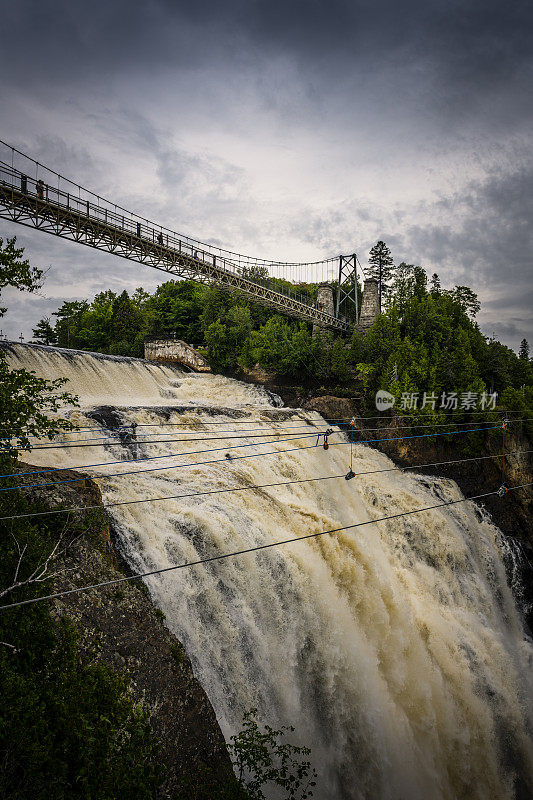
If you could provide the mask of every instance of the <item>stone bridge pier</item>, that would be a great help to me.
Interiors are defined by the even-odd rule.
[[[379,313],[379,300],[378,281],[374,278],[367,278],[364,282],[361,311],[359,321],[356,327],[357,331],[363,334],[369,330],[375,322]]]
[[[361,310],[356,329],[359,333],[364,334],[370,329],[375,322],[380,311],[379,306],[379,296],[378,281],[374,278],[369,278],[364,281]],[[320,283],[318,287],[317,302],[317,308],[331,315],[335,314],[333,286],[329,283]],[[320,326],[316,322],[313,326],[313,334],[320,330]]]
[[[332,285],[327,282],[323,282],[318,285],[317,299],[316,304],[317,309],[325,312],[333,316],[335,315],[334,297]],[[312,331],[313,335],[324,326],[314,323]]]

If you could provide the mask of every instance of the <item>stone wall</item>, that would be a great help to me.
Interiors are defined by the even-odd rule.
[[[333,293],[333,289],[330,283],[320,283],[318,287],[317,300],[317,306],[320,310],[333,316],[335,316]]]
[[[364,285],[361,311],[357,330],[361,333],[366,333],[374,323],[379,313],[379,298],[378,281],[373,278],[365,279]]]
[[[333,287],[328,282],[323,282],[318,285],[317,300],[316,305],[317,309],[333,316],[335,316],[335,312],[333,291]],[[312,330],[313,336],[322,329],[322,324],[314,321]]]
[[[144,351],[145,359],[151,361],[181,364],[186,366],[196,372],[211,372],[210,366],[206,359],[192,347],[181,340],[173,339],[161,339],[145,342],[144,347]]]

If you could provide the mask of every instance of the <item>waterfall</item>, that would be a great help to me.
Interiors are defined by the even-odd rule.
[[[506,578],[505,560],[510,555],[501,534],[481,508],[467,502],[155,576],[146,581],[153,600],[165,614],[168,627],[180,638],[212,703],[226,739],[239,730],[243,712],[257,706],[260,720],[273,726],[294,725],[296,742],[310,746],[320,781],[314,796],[319,800],[521,800],[533,795],[531,642],[524,635],[521,617]],[[106,503],[277,483],[286,485],[119,506],[108,510],[123,554],[133,570],[144,572],[462,498],[454,481],[388,470],[395,465],[383,454],[363,444],[353,446],[353,471],[361,477],[286,484],[306,478],[346,474],[351,450],[343,434],[331,436],[329,451],[316,444],[315,432],[326,428],[319,414],[275,407],[272,397],[262,389],[218,376],[193,374],[144,362],[13,344],[7,350],[9,360],[47,378],[68,376],[67,389],[80,395],[81,408],[66,411],[74,422],[97,431],[69,433],[62,441],[111,435],[109,425],[138,423],[139,444],[110,444],[30,453],[24,460],[49,467],[84,467],[97,480]],[[231,438],[247,431],[252,440]]]

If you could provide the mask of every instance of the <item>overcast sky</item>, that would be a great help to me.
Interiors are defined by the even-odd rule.
[[[532,14],[530,2],[423,0],[323,0],[150,0],[146,1],[0,0],[3,32],[0,53],[1,138],[98,193],[185,234],[264,258],[304,261],[356,251],[364,267],[370,247],[380,238],[390,246],[396,263],[406,261],[440,273],[442,285],[467,284],[477,291],[483,304],[479,320],[484,332],[516,348],[525,335],[533,345],[532,228],[533,193]],[[29,336],[37,319],[54,311],[62,300],[90,297],[104,288],[153,289],[163,278],[155,270],[0,220],[0,237],[16,235],[33,264],[50,268],[41,296],[6,294],[11,309],[0,324],[10,337]]]

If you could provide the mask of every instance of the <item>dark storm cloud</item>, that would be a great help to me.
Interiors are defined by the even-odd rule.
[[[173,0],[151,0],[144,2],[94,0],[90,5],[83,0],[56,0],[52,3],[35,0],[20,0],[17,4],[7,4],[4,13],[9,27],[27,30],[26,47],[18,48],[22,58],[30,43],[36,46],[35,56],[43,55],[60,60],[62,54],[59,45],[69,44],[70,49],[93,54],[97,63],[98,57],[115,64],[135,52],[142,62],[167,57],[169,52],[149,48],[159,40],[167,48],[176,40],[181,45],[190,31],[204,32],[210,43],[217,38],[223,47],[231,37],[243,36],[254,46],[291,53],[309,60],[320,60],[324,53],[357,56],[358,52],[373,52],[377,60],[391,51],[403,51],[409,44],[411,60],[420,54],[438,59],[446,51],[456,74],[467,73],[482,59],[484,75],[492,66],[491,77],[523,60],[525,47],[530,39],[531,5],[527,2],[502,3],[491,0],[464,3],[457,0],[354,1],[280,0],[197,0],[193,3]],[[202,38],[192,41],[184,55],[190,58],[205,58],[206,49]],[[53,41],[59,44],[56,53],[50,45]]]
[[[277,54],[302,66],[302,77],[310,82],[334,81],[341,89],[393,66],[392,84],[406,76],[416,84],[430,82],[436,94],[428,99],[459,109],[465,101],[477,105],[511,80],[524,90],[531,77],[532,4],[525,2],[504,3],[494,0],[463,3],[455,0],[363,2],[350,0],[327,2],[312,0],[252,0],[177,2],[170,0],[151,0],[147,2],[62,0],[53,3],[36,0],[22,0],[4,6],[5,29],[12,34],[3,40],[4,62],[14,80],[23,80],[30,75],[36,84],[52,74],[61,83],[80,85],[124,69],[137,73],[156,68],[191,68],[207,64],[250,68]]]
[[[431,208],[421,208],[421,214],[432,217],[436,222],[424,225],[413,225],[407,228],[405,239],[413,250],[435,264],[441,263],[456,264],[455,270],[458,280],[471,280],[476,275],[495,286],[525,284],[531,279],[533,244],[533,230],[531,226],[533,215],[533,164],[523,164],[520,169],[510,174],[492,176],[481,182],[473,183],[459,194],[438,200]]]
[[[474,183],[464,195],[437,201],[432,208],[426,208],[426,218],[437,220],[424,225],[412,225],[398,238],[405,252],[416,253],[421,263],[427,265],[455,284],[472,286],[482,299],[482,309],[479,319],[482,330],[488,335],[494,334],[516,350],[522,338],[533,341],[533,291],[532,287],[533,267],[533,231],[531,224],[533,213],[533,165],[524,165],[521,170],[505,176],[493,176],[485,181]]]

